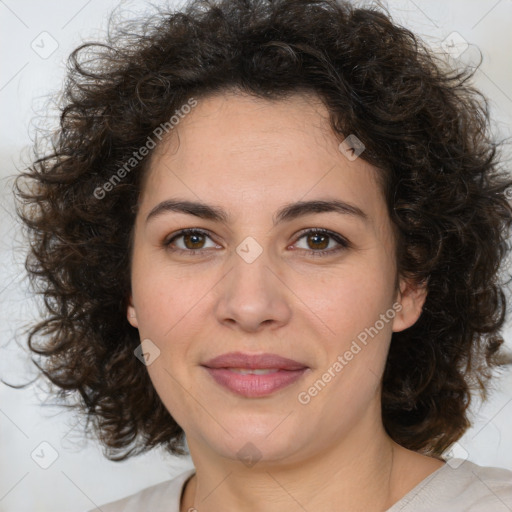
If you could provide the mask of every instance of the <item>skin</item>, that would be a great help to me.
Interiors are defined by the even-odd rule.
[[[416,323],[426,296],[426,288],[397,277],[394,232],[376,176],[379,171],[360,158],[350,161],[338,148],[340,141],[329,128],[327,110],[316,97],[296,94],[285,100],[269,101],[231,92],[198,99],[198,105],[175,127],[166,143],[155,149],[144,184],[134,228],[132,263],[132,294],[127,314],[129,322],[139,329],[141,340],[150,339],[161,353],[146,369],[165,406],[184,430],[196,472],[186,486],[181,502],[181,512],[194,508],[200,512],[237,511],[385,511],[422,480],[444,463],[405,449],[393,442],[383,428],[381,417],[381,380],[392,334]],[[200,363],[229,351],[278,354],[304,363],[310,368],[299,381],[264,398],[243,398],[216,384]],[[315,383],[362,332],[398,303],[402,308],[308,404],[301,404],[296,397]],[[363,210],[368,219],[334,212],[313,213],[273,226],[274,213],[287,203],[318,199],[340,199]],[[203,202],[224,208],[231,218],[222,223],[171,210],[146,220],[151,209],[171,197]],[[309,228],[325,228],[349,240],[350,247],[321,257],[313,253],[340,247],[333,238],[317,239],[299,234]],[[244,261],[235,250],[248,235],[257,241],[263,252],[251,263]],[[165,242],[182,228],[200,228],[212,234],[191,240],[181,236],[168,247]],[[254,466],[244,464],[236,453],[250,442],[260,458]],[[195,255],[174,253],[171,248],[202,251]]]

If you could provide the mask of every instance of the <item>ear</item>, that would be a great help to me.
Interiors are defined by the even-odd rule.
[[[427,281],[419,283],[400,278],[400,288],[396,300],[401,307],[396,309],[396,314],[393,320],[393,332],[398,332],[406,329],[414,324],[421,315],[423,306],[428,292]]]
[[[127,317],[128,321],[133,327],[138,328],[138,322],[137,320],[135,307],[133,305],[133,300],[131,295],[130,294],[127,310]]]

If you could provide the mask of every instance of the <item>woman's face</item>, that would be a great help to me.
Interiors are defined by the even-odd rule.
[[[199,99],[196,107],[173,128],[169,141],[155,150],[143,191],[135,226],[132,268],[132,295],[128,321],[139,329],[151,380],[167,409],[185,431],[192,454],[199,448],[232,460],[247,457],[272,462],[283,460],[296,462],[355,436],[366,436],[380,427],[380,386],[391,334],[414,324],[421,311],[425,292],[400,281],[400,291],[395,288],[396,271],[395,240],[383,196],[375,178],[378,170],[350,153],[344,154],[329,127],[327,110],[316,98],[299,95],[275,102],[229,93]],[[186,201],[208,206],[183,209],[174,203]],[[212,362],[213,358],[234,353],[237,357]],[[314,201],[325,201],[326,208],[306,204]],[[178,236],[185,227],[199,232]]]

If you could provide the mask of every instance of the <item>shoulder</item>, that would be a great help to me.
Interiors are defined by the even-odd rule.
[[[501,468],[481,466],[469,461],[461,459],[451,459],[442,467],[425,479],[387,512],[490,512],[512,512],[512,471]]]
[[[145,488],[138,492],[116,501],[107,503],[88,512],[95,512],[99,510],[103,512],[139,512],[142,510],[150,510],[153,512],[179,512],[179,507],[181,494],[184,484],[195,471],[195,469],[190,469],[169,480],[164,481],[152,486]]]
[[[506,469],[494,467],[485,467],[466,461],[466,469],[468,484],[468,494],[470,484],[474,490],[470,494],[474,496],[475,511],[483,510],[490,505],[494,505],[493,510],[512,511],[512,472]],[[473,511],[473,507],[467,510]]]

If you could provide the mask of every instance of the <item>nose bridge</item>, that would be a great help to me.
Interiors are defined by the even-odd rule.
[[[254,237],[246,237],[236,248],[232,256],[233,260],[233,267],[224,280],[217,308],[218,321],[223,322],[235,322],[245,329],[250,330],[257,329],[263,322],[282,323],[286,321],[290,314],[290,309],[287,300],[286,288],[276,275],[278,268],[272,268],[279,264],[271,255],[269,249],[263,247]]]
[[[263,299],[270,300],[275,292],[276,294],[275,283],[270,282],[275,278],[270,270],[273,264],[269,248],[262,245],[253,237],[247,236],[236,248],[233,257],[233,262],[234,266],[231,278],[230,286],[233,286],[240,299],[242,296],[244,298],[253,296],[255,300],[261,301]]]
[[[236,252],[236,256],[234,256],[234,273],[233,280],[237,287],[245,285],[249,292],[255,293],[260,292],[267,293],[272,285],[269,281],[270,270],[272,263],[268,249],[259,249],[251,242],[244,242],[237,247]]]

